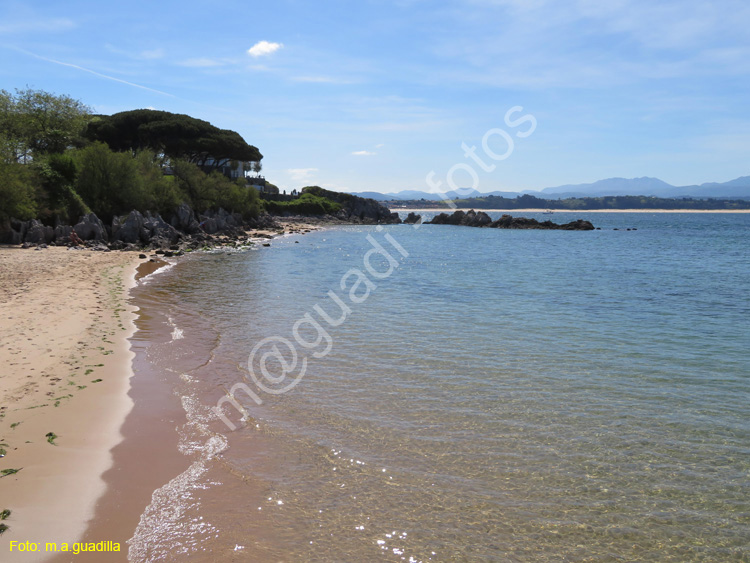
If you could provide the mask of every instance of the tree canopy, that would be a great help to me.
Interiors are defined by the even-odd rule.
[[[239,161],[259,162],[263,157],[256,147],[248,144],[237,132],[219,128],[207,122],[187,115],[155,110],[139,109],[106,116],[96,116],[90,121],[86,134],[90,140],[106,142],[113,151],[136,151],[148,149],[172,159],[183,159],[204,168],[219,168],[234,160]]]
[[[25,89],[12,94],[4,90],[0,90],[0,157],[6,162],[21,161],[25,162],[37,156],[53,153],[59,153],[80,144],[82,135],[90,114],[90,108],[81,102],[65,95],[57,95],[39,90]]]

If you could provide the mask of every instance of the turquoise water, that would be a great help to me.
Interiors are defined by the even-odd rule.
[[[281,561],[750,561],[750,214],[574,214],[555,213],[555,222],[586,218],[603,230],[588,232],[512,231],[444,226],[345,227],[275,239],[271,247],[247,252],[207,254],[186,259],[140,288],[141,303],[181,330],[155,346],[153,360],[181,397],[190,422],[179,428],[184,453],[195,461],[190,474],[178,477],[155,496],[132,543],[131,559]],[[294,388],[280,394],[265,392],[252,378],[246,363],[253,347],[269,335],[286,338],[301,358],[308,358],[306,373]],[[239,381],[258,396],[235,392],[249,415],[244,426],[236,409],[222,411],[238,429],[232,432],[210,410]],[[292,328],[306,313],[331,337],[308,349],[295,341]],[[342,275],[358,267],[375,287],[360,304],[349,299],[353,276],[341,287]],[[391,274],[376,280],[362,261],[371,244],[368,234],[391,253],[398,266],[372,256],[374,270]],[[269,389],[280,389],[294,378],[281,379],[281,364],[272,357],[267,363],[279,381],[258,380]],[[338,326],[328,326],[315,305],[337,321],[343,312],[329,291],[351,310]],[[321,332],[303,323],[299,339],[312,343]]]

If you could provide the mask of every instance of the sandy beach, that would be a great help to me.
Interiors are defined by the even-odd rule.
[[[133,403],[128,394],[132,355],[127,338],[133,334],[134,309],[125,301],[140,260],[137,253],[97,252],[56,247],[39,250],[0,247],[0,361],[3,367],[0,377],[0,443],[7,454],[0,460],[0,470],[19,470],[0,478],[0,509],[12,510],[4,523],[10,528],[1,535],[0,552],[4,561],[43,561],[50,555],[43,552],[46,542],[79,542],[105,485],[101,476],[112,464],[111,450],[120,440],[120,428]],[[41,549],[35,553],[8,552],[12,541],[40,543]]]

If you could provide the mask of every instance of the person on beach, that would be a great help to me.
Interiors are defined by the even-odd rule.
[[[85,244],[84,243],[74,230],[72,230],[70,235],[70,239],[71,243],[75,246],[82,246]]]

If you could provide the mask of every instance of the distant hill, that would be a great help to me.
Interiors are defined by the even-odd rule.
[[[594,183],[573,185],[565,185],[554,187],[549,187],[541,190],[541,196],[546,197],[553,195],[560,197],[605,196],[630,195],[655,195],[675,187],[657,178],[643,177],[630,179],[622,178],[612,178],[600,180]]]
[[[540,191],[527,190],[520,192],[496,191],[484,193],[469,189],[462,189],[457,192],[449,191],[446,195],[451,199],[459,198],[482,197],[493,195],[511,198],[526,194],[548,199],[561,199],[569,197],[596,197],[637,195],[667,198],[677,198],[688,197],[697,198],[750,199],[750,176],[744,176],[724,183],[707,183],[680,187],[669,184],[657,178],[645,177],[628,179],[624,178],[610,178],[587,184],[565,185],[545,188]],[[405,190],[395,193],[362,192],[354,194],[380,201],[403,200],[424,200],[433,201],[442,199],[442,195],[418,190]]]

